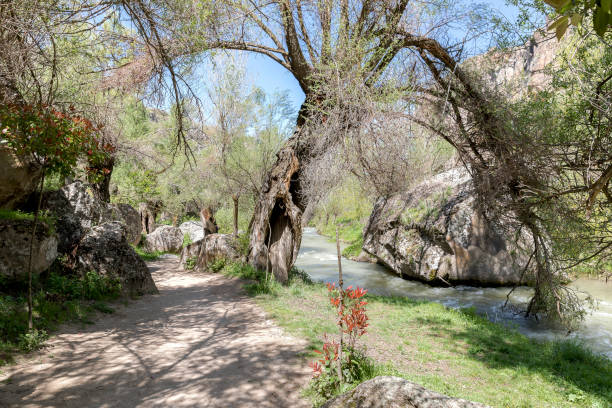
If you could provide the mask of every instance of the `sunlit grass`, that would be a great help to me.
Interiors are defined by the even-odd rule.
[[[418,383],[434,391],[499,407],[612,407],[612,362],[574,341],[534,341],[510,328],[493,323],[469,310],[454,310],[433,302],[415,301],[407,298],[368,296],[369,332],[363,339],[368,352],[385,371]],[[326,287],[294,278],[288,286],[275,285],[271,291],[249,291],[259,305],[281,326],[295,336],[306,339],[309,345],[305,355],[309,360],[314,358],[313,350],[321,347],[323,334],[337,332],[333,309],[329,306]],[[256,278],[255,272],[251,272],[250,280]]]

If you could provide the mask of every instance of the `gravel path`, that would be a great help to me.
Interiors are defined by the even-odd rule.
[[[266,318],[262,310],[242,292],[240,282],[217,275],[180,271],[176,259],[164,259],[148,264],[160,293],[130,302],[127,307],[117,306],[116,313],[101,318],[87,328],[67,326],[49,342],[49,346],[33,358],[2,370],[0,377],[0,407],[216,407],[292,407],[309,406],[299,395],[299,390],[308,380],[310,371],[305,362],[298,354],[306,347],[304,342],[288,336]]]

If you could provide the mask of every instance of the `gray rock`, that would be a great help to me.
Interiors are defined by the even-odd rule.
[[[469,174],[462,168],[456,168],[438,175],[418,185],[407,192],[377,201],[364,232],[364,250],[402,277],[430,282],[449,283],[467,282],[485,285],[511,285],[519,283],[530,283],[532,276],[529,272],[521,278],[528,251],[520,236],[514,240],[512,228],[494,220],[486,219],[477,207]]]
[[[461,399],[452,398],[426,389],[419,385],[397,377],[387,376],[379,376],[365,382],[353,389],[325,403],[321,408],[488,408],[482,404]]]
[[[202,255],[197,264],[201,268],[220,259],[224,259],[228,261],[236,261],[242,258],[240,253],[238,244],[233,234],[207,234],[205,239],[194,242],[183,249],[181,256],[181,265],[183,269],[188,258],[198,258],[204,241],[206,250]]]
[[[113,209],[113,220],[122,221],[126,226],[127,239],[130,244],[137,245],[139,244],[142,236],[141,231],[141,221],[139,212],[128,204],[122,203],[111,205]]]
[[[108,204],[98,199],[90,185],[78,180],[63,187],[59,190],[49,193],[46,197],[44,207],[52,212],[57,217],[56,228],[59,239],[58,249],[60,253],[70,253],[78,244],[88,230],[105,222],[114,221],[120,221],[126,225],[128,242],[136,245],[140,240],[140,214],[128,204]]]
[[[183,234],[179,228],[166,225],[162,225],[146,236],[144,244],[145,249],[150,252],[159,251],[173,253],[180,253],[182,248],[183,240]]]
[[[0,208],[11,209],[16,208],[16,205],[26,200],[29,195],[35,191],[41,176],[40,166],[25,158],[16,156],[12,149],[5,144],[0,142]]]
[[[149,270],[144,261],[140,258],[129,244],[126,238],[126,227],[122,222],[115,221],[106,223],[93,228],[86,233],[78,246],[76,254],[76,269],[82,273],[93,271],[101,275],[115,277],[120,279],[124,293],[131,295],[138,295],[158,292]]]
[[[112,212],[107,205],[96,198],[90,186],[82,181],[76,181],[63,187],[59,190],[50,193],[46,198],[44,207],[49,210],[57,217],[56,228],[59,239],[58,249],[60,253],[70,253],[78,244],[86,231],[109,218]]]
[[[372,263],[376,263],[377,259],[363,250],[356,256],[348,258],[356,262]]]
[[[188,221],[181,224],[179,228],[184,235],[188,234],[192,242],[198,241],[202,239],[204,235],[204,230],[201,222],[197,221]]]
[[[0,219],[0,275],[12,279],[23,279],[28,277],[28,266],[30,243],[33,225],[33,220],[20,220]],[[47,224],[39,220],[34,238],[34,242],[32,256],[32,271],[33,275],[37,275],[49,268],[57,256],[57,236],[52,232]]]

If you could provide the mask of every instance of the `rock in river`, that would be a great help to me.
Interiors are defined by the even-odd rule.
[[[461,167],[440,174],[403,193],[376,202],[364,232],[364,250],[402,277],[436,283],[458,283],[463,282],[481,285],[511,285],[520,283],[527,284],[532,280],[529,271],[522,277],[523,267],[526,262],[528,249],[521,239],[510,239],[516,232],[511,231],[500,223],[485,217],[478,208],[468,172]]]

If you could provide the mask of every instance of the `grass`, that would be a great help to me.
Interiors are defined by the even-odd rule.
[[[612,407],[612,362],[590,351],[579,343],[568,341],[549,341],[541,342],[529,339],[515,330],[493,323],[469,310],[449,309],[437,303],[417,301],[400,297],[381,297],[368,295],[369,333],[362,338],[369,356],[377,362],[375,373],[396,375],[418,383],[434,391],[499,407],[582,407],[595,408]],[[323,285],[311,283],[294,274],[289,285],[253,283],[263,275],[249,267],[225,265],[223,273],[248,279],[246,288],[268,315],[291,334],[306,339],[309,344],[306,357],[314,359],[313,350],[321,348],[323,333],[336,333],[335,317],[327,298],[327,290]],[[316,404],[316,396],[310,395]]]
[[[35,217],[33,213],[29,213],[18,210],[12,210],[0,209],[0,219],[17,220],[23,220],[34,221]],[[52,234],[54,233],[55,221],[56,221],[54,217],[48,215],[44,212],[39,212],[39,220],[47,224],[50,228],[49,233]]]
[[[43,346],[48,334],[54,331],[62,323],[69,321],[77,321],[83,323],[91,323],[91,319],[95,312],[110,313],[115,311],[104,302],[116,298],[121,294],[121,286],[118,279],[103,276],[90,272],[83,276],[61,274],[57,271],[53,271],[43,278],[37,277],[33,282],[33,321],[35,329],[28,331],[27,312],[27,286],[25,282],[17,281],[0,281],[0,366],[12,362],[18,354],[35,350]]]
[[[357,240],[353,242],[345,248],[342,252],[342,256],[349,259],[356,257],[362,252],[363,242],[363,238],[361,235]]]
[[[137,246],[132,245],[132,246],[135,251],[140,257],[142,260],[147,261],[154,261],[160,258],[160,256],[164,254],[162,251],[156,251],[150,252],[146,251],[143,247]]]

